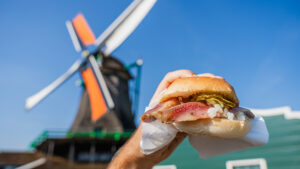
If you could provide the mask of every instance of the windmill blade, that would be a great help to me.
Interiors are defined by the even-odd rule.
[[[74,47],[77,52],[80,52],[82,49],[83,48],[76,33],[72,24],[71,21],[66,21],[66,26],[69,33]]]
[[[117,19],[103,32],[103,34],[98,37],[94,45],[99,46],[99,47],[105,55],[108,55],[118,47],[135,29],[148,13],[153,6],[155,4],[156,0],[134,0]]]
[[[83,15],[84,14],[79,13],[73,20],[72,18],[72,24],[76,33],[76,34],[80,40],[80,42],[82,42],[84,46],[86,46],[94,44],[96,40],[96,38]]]
[[[41,101],[45,98],[52,92],[57,88],[64,82],[74,74],[80,67],[82,63],[82,61],[81,60],[77,60],[68,70],[68,71],[61,76],[49,85],[34,95],[26,99],[25,107],[27,111],[31,109]]]
[[[87,68],[81,72],[81,75],[84,81],[85,88],[88,93],[89,100],[91,112],[91,120],[95,122],[96,121],[102,116],[109,111],[107,104],[102,92],[99,84],[96,77],[94,72],[91,67],[89,67]]]
[[[96,39],[94,34],[88,24],[83,14],[79,13],[72,20],[72,22],[70,21],[66,21],[66,25],[72,41],[75,49],[78,52],[86,48],[86,46],[90,45],[95,43]]]
[[[89,58],[88,56],[89,61],[91,64],[91,66],[94,72],[98,82],[101,88],[104,95],[104,97],[106,101],[109,108],[110,109],[114,108],[114,106],[115,106],[111,96],[109,92],[108,88],[101,72],[99,69],[98,64],[94,56],[92,54]]]
[[[106,83],[100,70],[99,69],[98,64],[93,55],[92,55],[88,58],[88,62],[91,65],[81,72],[82,77],[84,81],[85,87],[88,93],[90,106],[91,110],[91,120],[94,122],[98,120],[100,118],[106,113],[110,112],[114,107],[114,103],[107,87]]]

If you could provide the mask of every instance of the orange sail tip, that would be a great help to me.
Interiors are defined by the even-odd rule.
[[[96,39],[94,34],[90,28],[83,15],[84,14],[79,13],[72,21],[72,23],[77,34],[82,43],[86,46],[93,44],[94,44]]]
[[[91,68],[87,68],[87,69],[81,72],[89,97],[91,109],[91,115],[92,121],[96,121],[108,111],[108,109],[104,98],[100,88],[95,77],[92,69]]]

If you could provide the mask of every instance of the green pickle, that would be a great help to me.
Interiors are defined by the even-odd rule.
[[[196,95],[192,96],[191,101],[206,101],[208,103],[214,104],[218,104],[222,105],[227,108],[233,108],[235,107],[235,103],[233,103],[233,102],[226,99],[218,95],[214,94],[204,94],[200,95]]]

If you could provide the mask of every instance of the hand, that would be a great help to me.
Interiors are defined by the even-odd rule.
[[[135,132],[131,137],[120,150],[120,151],[115,157],[109,165],[107,169],[135,169],[139,168],[144,169],[151,169],[155,165],[166,159],[184,139],[188,135],[185,133],[181,133],[179,132],[171,143],[158,151],[148,155],[142,154],[140,147],[140,143],[142,136],[142,129],[140,125]],[[161,92],[165,89],[176,79],[193,75],[196,75],[192,71],[186,70],[180,70],[171,72],[166,75],[161,82],[158,87],[151,100],[149,104],[153,103],[158,97]]]

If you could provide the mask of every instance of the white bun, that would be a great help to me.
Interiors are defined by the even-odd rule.
[[[172,98],[181,97],[188,97],[195,94],[213,94],[220,95],[226,99],[231,101],[236,104],[236,108],[239,104],[239,101],[232,86],[223,78],[218,77],[202,76],[194,76],[192,77],[186,77],[177,79],[168,87],[166,91],[163,95],[160,101],[160,103],[170,99]]]
[[[194,121],[177,122],[172,124],[180,131],[185,132],[193,135],[206,136],[212,137],[227,138],[239,138],[244,136],[249,132],[251,128],[251,124],[249,119],[242,121],[237,121],[225,119],[217,118],[215,119],[206,119]]]

